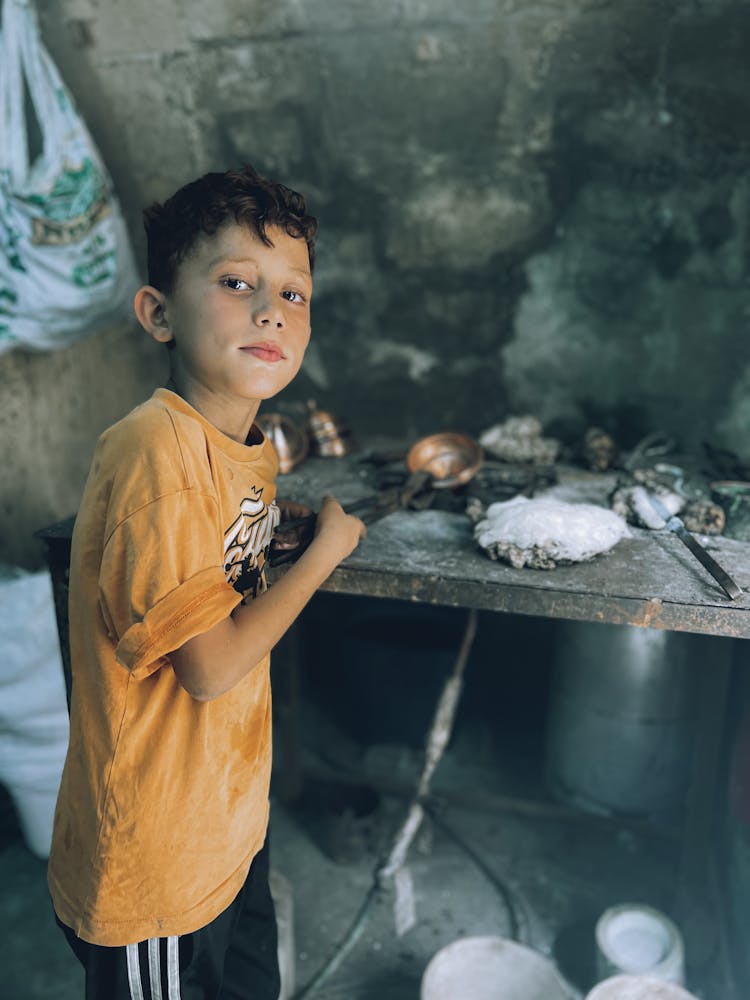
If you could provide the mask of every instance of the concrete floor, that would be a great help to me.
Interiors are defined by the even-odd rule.
[[[361,926],[359,937],[332,974],[307,996],[328,1000],[418,1000],[421,976],[434,952],[460,936],[488,934],[515,937],[554,962],[570,984],[572,997],[583,997],[594,981],[593,925],[598,915],[611,904],[638,900],[665,909],[674,887],[677,853],[675,840],[637,828],[562,812],[555,818],[554,809],[497,808],[488,774],[458,763],[450,751],[435,781],[435,803],[408,853],[408,870],[413,888],[414,925],[403,934],[396,933],[393,887],[378,892]],[[375,868],[407,811],[408,799],[392,795],[372,796],[372,788],[387,771],[392,781],[415,767],[418,755],[405,746],[370,747],[363,760],[368,772],[370,798],[353,795],[364,786],[346,786],[352,808],[342,810],[341,801],[319,793],[332,785],[311,778],[301,801],[293,808],[274,800],[271,826],[273,865],[292,885],[296,990],[304,990],[347,935],[371,887]],[[0,938],[3,942],[3,998],[10,1000],[79,1000],[82,996],[82,975],[53,922],[45,886],[45,865],[27,850],[12,819],[5,823],[0,853]],[[728,981],[720,938],[716,936],[697,966],[688,959],[687,985],[702,1000],[740,1000]],[[474,795],[486,794],[482,809],[455,804],[468,787]],[[322,774],[321,764],[313,757],[306,762]]]
[[[509,649],[527,650],[532,635],[542,663],[554,637],[547,622],[518,620],[511,635],[504,624],[505,671],[481,670],[481,660],[491,660],[498,643],[486,621],[470,666],[453,737],[433,779],[429,811],[407,855],[407,873],[397,894],[392,883],[373,895],[373,878],[407,812],[424,757],[420,748],[435,702],[435,691],[421,697],[434,673],[435,654],[422,665],[410,650],[411,688],[396,666],[391,701],[383,701],[384,663],[374,664],[369,687],[363,650],[343,651],[344,664],[334,676],[309,662],[303,664],[298,730],[306,779],[302,795],[292,804],[281,799],[289,787],[283,763],[287,745],[277,718],[271,833],[272,865],[292,885],[295,989],[308,1000],[420,1000],[420,980],[433,954],[452,941],[469,934],[513,937],[552,961],[569,985],[571,998],[583,998],[596,980],[594,924],[604,909],[622,902],[645,902],[673,916],[686,934],[687,986],[701,1000],[742,1000],[750,994],[731,985],[722,934],[721,908],[707,886],[685,900],[680,914],[673,912],[681,843],[674,828],[596,816],[552,799],[541,778],[544,717],[539,710],[547,677],[524,652],[515,666]],[[47,895],[45,864],[26,849],[8,799],[0,786],[0,932],[3,971],[0,980],[0,1000],[81,1000],[82,974],[55,925]],[[279,667],[274,681],[277,715],[288,713],[289,678]],[[320,608],[320,635],[310,626],[304,647],[322,649],[331,630]],[[350,702],[341,697],[351,657],[358,659]],[[352,704],[379,706],[372,718],[353,717]],[[412,924],[402,934],[397,929],[396,912],[403,923],[413,903]],[[358,934],[345,954],[337,950],[356,924]],[[316,977],[335,955],[334,969],[321,980]],[[362,918],[362,904],[370,895],[371,904]]]

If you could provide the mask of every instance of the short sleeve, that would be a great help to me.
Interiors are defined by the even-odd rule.
[[[195,636],[204,633],[229,615],[243,598],[226,580],[221,560],[222,534],[218,521],[219,515],[215,498],[186,489],[151,501],[118,525],[106,542],[99,577],[99,591],[102,613],[115,644],[117,660],[138,679],[148,676],[166,663],[167,654]]]

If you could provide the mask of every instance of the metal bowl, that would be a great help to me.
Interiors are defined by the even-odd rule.
[[[309,441],[306,432],[290,419],[278,413],[262,414],[256,419],[256,423],[273,445],[279,458],[279,469],[282,474],[288,473],[307,456],[309,449]]]
[[[406,459],[407,467],[410,473],[427,472],[432,478],[432,485],[436,488],[453,488],[469,482],[481,467],[483,457],[481,447],[473,438],[461,433],[445,432],[428,436],[417,441],[408,452]]]

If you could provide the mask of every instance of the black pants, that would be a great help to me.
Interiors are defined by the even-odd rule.
[[[280,984],[277,950],[277,928],[269,884],[269,860],[267,843],[253,861],[245,883],[232,904],[207,926],[178,938],[156,938],[129,946],[105,947],[84,942],[58,920],[72,950],[86,970],[85,1000],[278,1000]]]

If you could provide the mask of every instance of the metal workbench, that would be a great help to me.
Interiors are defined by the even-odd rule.
[[[744,645],[733,640],[750,637],[750,544],[722,536],[700,536],[702,543],[744,591],[740,597],[732,601],[672,533],[635,528],[610,551],[583,563],[548,570],[516,569],[488,558],[474,543],[471,522],[463,513],[427,510],[399,511],[373,524],[355,552],[329,577],[322,589],[334,593],[401,599],[405,601],[532,616],[648,627],[695,633],[690,662],[696,671],[697,715],[695,723],[691,780],[684,812],[680,873],[675,889],[674,914],[679,917],[695,955],[706,943],[707,913],[696,915],[695,901],[714,880],[714,836],[728,778],[720,774],[728,693],[733,660],[744,652]],[[333,493],[345,506],[368,493],[367,473],[355,458],[327,459],[313,458],[279,480],[279,496],[318,507],[325,493]],[[616,477],[572,469],[559,469],[559,483],[550,490],[558,499],[605,504]]]
[[[399,511],[373,524],[355,552],[336,569],[321,588],[328,592],[542,617],[640,626],[688,632],[704,638],[696,647],[699,714],[696,721],[692,778],[686,806],[679,892],[704,884],[710,874],[723,729],[732,662],[741,644],[731,640],[750,636],[750,545],[720,536],[701,539],[712,554],[744,590],[740,598],[731,601],[676,537],[668,533],[632,528],[632,537],[620,541],[614,549],[589,561],[552,570],[518,569],[493,561],[475,547],[470,520],[462,513],[431,509],[420,511]],[[325,493],[333,493],[345,506],[373,492],[371,471],[354,457],[338,458],[310,458],[278,481],[278,496],[318,508]],[[68,685],[70,681],[67,642],[67,574],[73,518],[39,533],[47,544]],[[605,503],[612,482],[605,476],[563,469],[554,494],[563,499]]]
[[[750,638],[750,545],[721,536],[702,537],[706,547],[743,589],[742,596],[732,602],[673,534],[632,528],[632,538],[622,540],[614,549],[589,561],[552,570],[516,569],[490,559],[474,545],[471,522],[462,514],[438,510],[400,511],[372,525],[358,549],[337,569],[321,589],[333,592],[395,598],[418,602],[538,616],[651,627],[737,638]],[[355,459],[310,459],[278,481],[279,496],[318,507],[325,493],[333,493],[345,506],[369,493],[366,473]],[[550,491],[559,498],[604,503],[613,477],[563,469],[560,484]]]

